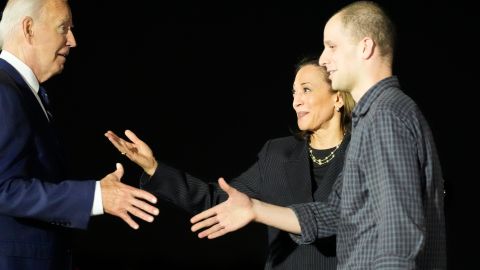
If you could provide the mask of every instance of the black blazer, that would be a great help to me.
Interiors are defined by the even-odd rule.
[[[313,201],[312,184],[312,171],[308,153],[308,146],[306,142],[290,136],[267,141],[259,153],[257,161],[247,170],[239,176],[228,183],[232,186],[254,198],[270,203],[283,206]],[[228,196],[214,183],[208,183],[160,162],[154,175],[149,179],[147,175],[143,175],[140,184],[142,188],[175,205],[192,213],[200,212],[226,200]],[[335,236],[321,239],[312,244],[299,246],[292,241],[288,234],[268,226],[268,234],[269,248],[265,269],[336,269],[335,244]],[[330,190],[342,169],[344,156],[350,137],[346,136],[336,153],[336,157],[330,163],[323,180],[329,182]]]

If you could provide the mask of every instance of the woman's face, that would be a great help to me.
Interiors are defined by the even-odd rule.
[[[325,71],[322,67],[313,65],[306,65],[297,72],[293,86],[293,107],[296,112],[297,118],[297,123],[300,130],[305,131],[315,131],[321,128],[326,128],[333,117],[335,112],[335,102],[337,97],[337,93],[331,91],[331,87],[325,76]]]

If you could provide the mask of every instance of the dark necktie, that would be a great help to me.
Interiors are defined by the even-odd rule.
[[[39,88],[39,92],[38,92],[43,105],[47,113],[49,121],[50,119],[50,122],[53,118],[53,116],[51,112],[50,103],[47,92],[46,91],[44,87],[40,86]]]

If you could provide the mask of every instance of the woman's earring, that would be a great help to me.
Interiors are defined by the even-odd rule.
[[[338,113],[340,110],[340,108],[335,106],[335,109]]]

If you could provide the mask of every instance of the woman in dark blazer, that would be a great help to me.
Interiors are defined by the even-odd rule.
[[[351,111],[354,105],[352,97],[347,93],[332,91],[326,70],[318,65],[318,59],[308,59],[299,63],[293,87],[293,107],[297,116],[297,122],[300,132],[294,136],[278,138],[267,141],[259,153],[257,161],[241,175],[229,182],[230,185],[252,197],[263,201],[282,206],[315,201],[326,201],[334,183],[343,166],[344,155],[349,142],[349,130]],[[105,135],[120,152],[142,167],[145,172],[141,180],[142,188],[157,195],[161,198],[192,213],[200,212],[226,200],[228,195],[220,189],[217,184],[206,182],[155,160],[152,150],[132,132],[127,130],[125,134],[131,141],[127,141],[108,131]],[[336,269],[335,244],[335,237],[320,239],[310,245],[297,245],[292,241],[287,233],[268,227],[269,248],[265,269]]]

